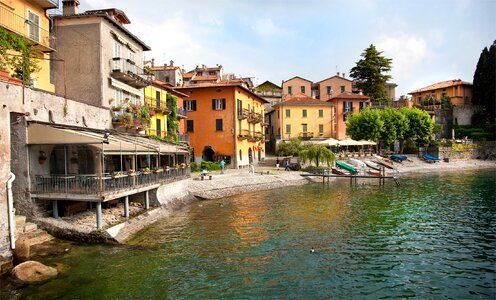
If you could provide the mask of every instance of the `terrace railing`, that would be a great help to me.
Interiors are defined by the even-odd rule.
[[[136,189],[137,188],[158,184],[171,182],[182,179],[190,175],[190,167],[172,168],[159,171],[149,172],[138,172],[134,175],[120,175],[114,176],[108,175],[101,177],[93,174],[69,175],[36,175],[33,192],[37,194],[75,194],[98,195]]]

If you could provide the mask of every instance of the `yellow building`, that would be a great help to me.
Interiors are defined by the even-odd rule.
[[[282,141],[288,140],[292,138],[299,138],[306,140],[313,138],[332,138],[334,129],[333,127],[334,105],[330,103],[312,98],[302,93],[299,93],[284,101],[273,106],[274,110],[271,117],[274,121],[274,132],[276,143]]]
[[[156,136],[164,139],[167,135],[167,115],[171,112],[167,105],[166,100],[167,92],[164,86],[158,81],[153,81],[152,84],[145,88],[144,89],[144,101],[146,106],[150,107],[150,114],[151,116],[149,128],[145,131],[147,135]]]
[[[13,0],[0,0],[0,25],[4,31],[20,36],[27,45],[31,45],[33,50],[31,55],[35,55],[38,59],[34,59],[38,67],[39,71],[30,74],[30,81],[33,86],[37,88],[52,92],[55,90],[53,85],[50,81],[50,57],[49,53],[54,51],[51,45],[51,36],[49,30],[49,19],[47,9],[58,8],[58,0],[52,0],[29,1]],[[6,67],[10,75],[14,74],[16,70]],[[12,52],[7,55],[19,55],[19,53]]]

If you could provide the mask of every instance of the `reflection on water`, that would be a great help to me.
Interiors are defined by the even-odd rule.
[[[45,259],[46,264],[61,262],[70,266],[69,272],[44,285],[30,287],[21,292],[25,298],[137,299],[142,298],[198,299],[205,298],[382,298],[494,298],[496,294],[495,279],[496,269],[496,193],[494,172],[468,173],[402,178],[402,187],[389,186],[382,188],[375,185],[349,186],[347,181],[324,185],[318,184],[247,194],[211,201],[198,202],[142,231],[126,246],[93,245],[76,247],[64,256]]]

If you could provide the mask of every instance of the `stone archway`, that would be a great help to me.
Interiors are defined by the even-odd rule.
[[[214,159],[215,151],[213,150],[211,146],[205,146],[205,147],[202,153],[202,160],[207,161],[212,161],[213,163]]]

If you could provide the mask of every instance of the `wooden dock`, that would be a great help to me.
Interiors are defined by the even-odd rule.
[[[311,174],[301,174],[301,176],[308,177],[322,177],[323,182],[324,184],[327,177],[327,182],[329,182],[329,178],[333,177],[334,178],[349,178],[350,180],[350,184],[353,185],[353,183],[357,184],[357,179],[378,179],[381,186],[385,184],[386,179],[393,179],[397,186],[401,186],[397,176],[393,175],[383,175],[379,176],[371,175],[348,175],[326,174],[313,174],[309,173]]]

